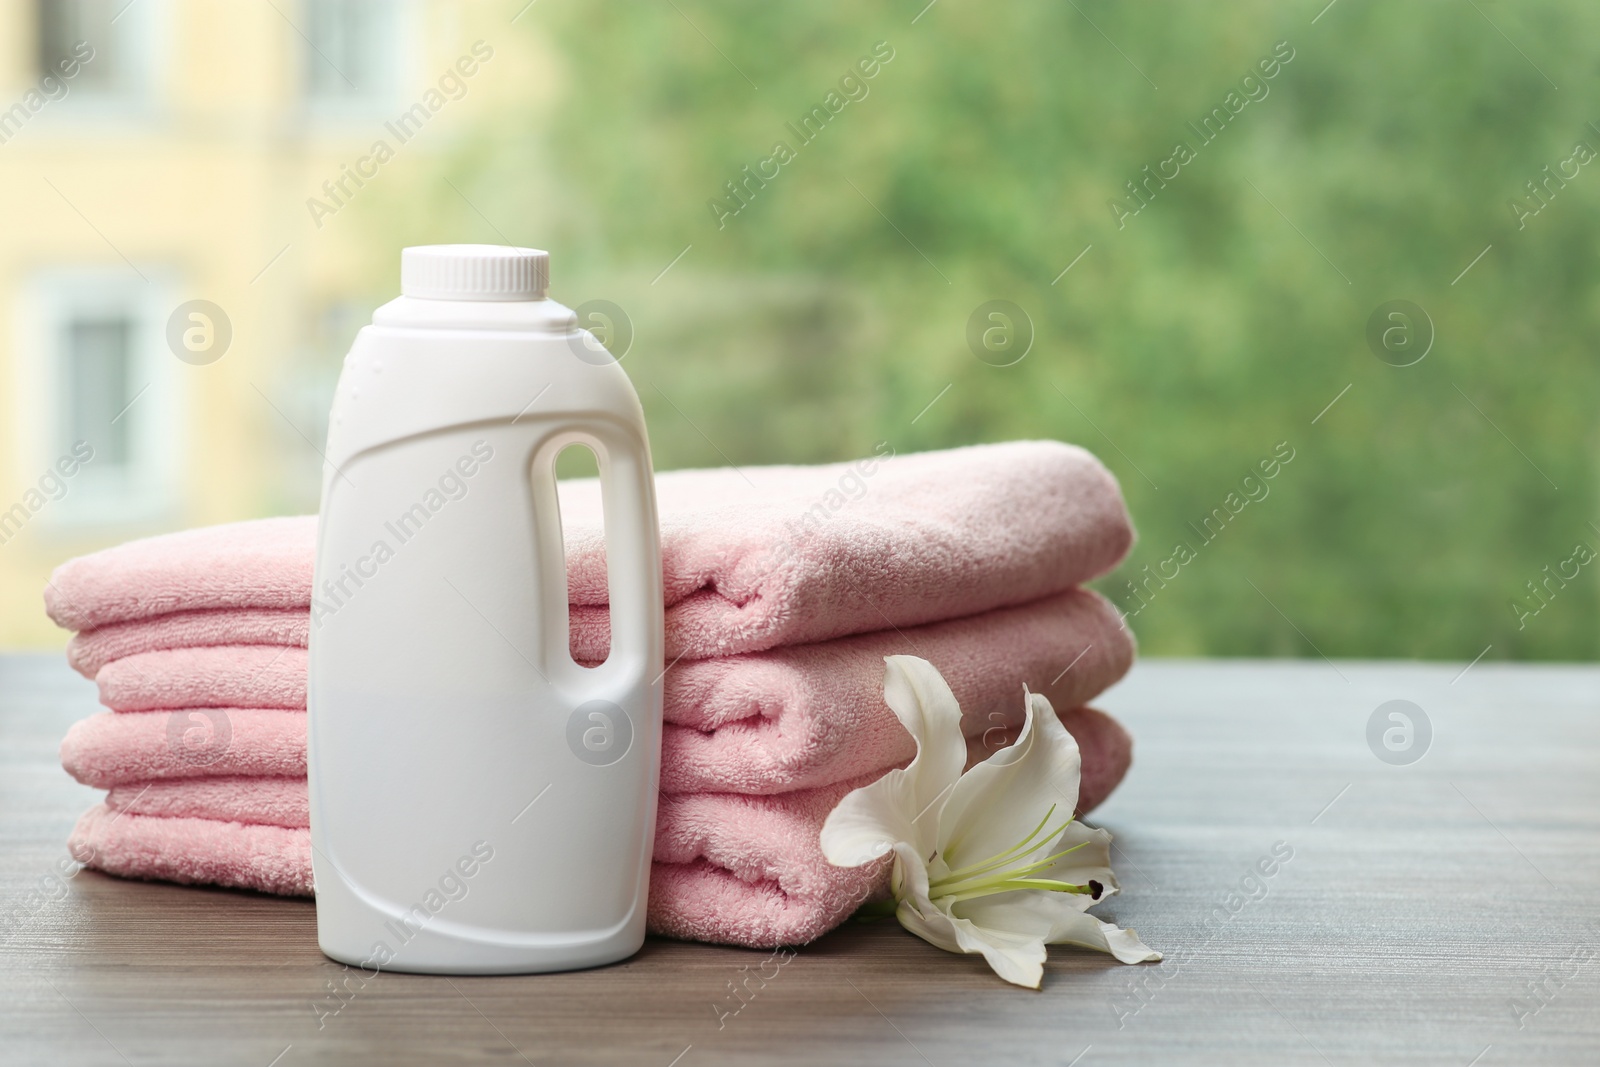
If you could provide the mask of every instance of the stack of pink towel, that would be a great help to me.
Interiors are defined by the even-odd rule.
[[[1133,658],[1133,641],[1112,606],[1080,584],[1110,570],[1128,550],[1133,534],[1114,478],[1086,451],[1054,442],[1020,442],[821,466],[677,471],[658,476],[666,602],[665,732],[649,923],[660,934],[754,946],[805,943],[831,928],[885,884],[886,868],[834,869],[821,857],[817,832],[839,796],[911,758],[915,747],[882,701],[883,657],[903,652],[927,658],[945,675],[964,710],[973,760],[1011,741],[1023,715],[1022,686],[1047,694],[1083,750],[1082,812],[1104,800],[1128,768],[1131,743],[1117,722],[1083,705],[1125,674]],[[74,829],[73,851],[107,873],[300,894],[312,893],[305,758],[306,648],[317,602],[331,591],[313,591],[314,516],[207,527],[126,544],[61,565],[45,593],[51,618],[76,633],[67,647],[71,666],[97,682],[106,711],[75,724],[61,746],[62,765],[79,780],[110,792]],[[574,658],[598,662],[608,650],[605,567],[595,483],[563,484]]]

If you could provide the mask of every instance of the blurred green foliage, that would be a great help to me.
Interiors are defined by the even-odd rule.
[[[1512,602],[1541,607],[1527,589],[1584,543],[1600,549],[1596,506],[1598,165],[1583,166],[1522,229],[1509,203],[1583,141],[1600,150],[1595,4],[1250,3],[937,3],[912,22],[926,0],[890,4],[541,3],[522,20],[548,39],[560,95],[496,119],[442,161],[431,205],[382,240],[505,239],[552,249],[555,295],[572,305],[603,297],[628,309],[638,336],[625,363],[644,397],[659,467],[817,461],[864,455],[881,439],[904,451],[1025,437],[1057,437],[1089,446],[1119,475],[1142,538],[1129,563],[1099,585],[1126,609],[1139,606],[1125,583],[1187,542],[1197,553],[1132,622],[1146,653],[1459,658],[1592,659],[1600,648],[1600,566],[1588,565],[1521,626]],[[1381,363],[1363,339],[1369,314],[1392,298],[1420,303],[1438,330],[1428,357],[1408,368]],[[975,359],[965,335],[974,308],[998,297],[1022,306],[1037,330],[1031,352],[1013,367]],[[895,54],[809,145],[788,130],[880,41]],[[1296,459],[1208,545],[1193,529],[1281,441]],[[1189,130],[1284,40],[1295,56],[1209,145]],[[782,139],[796,154],[722,229],[708,203]],[[1197,156],[1120,229],[1108,202],[1185,140]]]

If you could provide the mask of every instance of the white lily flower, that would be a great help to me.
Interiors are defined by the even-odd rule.
[[[1030,988],[1040,987],[1047,944],[1071,943],[1107,952],[1126,964],[1162,959],[1133,933],[1089,915],[1085,909],[1119,889],[1109,866],[1111,834],[1075,822],[1081,764],[1078,746],[1042,695],[1026,693],[1026,721],[1017,741],[962,774],[967,751],[957,702],[938,670],[920,657],[888,656],[884,699],[917,743],[914,761],[845,796],[830,814],[820,834],[823,853],[834,866],[857,867],[895,852],[891,884],[898,921],[914,934],[949,952],[982,954],[1001,979]]]

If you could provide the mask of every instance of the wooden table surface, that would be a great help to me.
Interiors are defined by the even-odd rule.
[[[317,952],[312,904],[247,893],[125,881],[83,871],[52,899],[25,903],[59,858],[74,818],[98,796],[60,771],[55,748],[69,723],[95,710],[94,689],[53,657],[0,657],[0,902],[0,1062],[28,1064],[631,1064],[686,1067],[715,1063],[1030,1064],[1434,1064],[1455,1067],[1600,1061],[1600,668],[1288,662],[1145,662],[1099,704],[1123,719],[1138,741],[1136,764],[1117,794],[1089,820],[1114,831],[1123,893],[1100,910],[1168,954],[1162,966],[1123,967],[1098,954],[1055,947],[1040,993],[1005,986],[977,959],[945,955],[888,923],[850,925],[803,949],[734,1016],[730,987],[767,954],[654,940],[630,962],[590,972],[501,979],[380,974],[319,1029],[316,1010],[338,968]],[[1367,743],[1368,717],[1389,700],[1412,700],[1432,723],[1427,754],[1407,766],[1382,762]],[[1293,855],[1266,878],[1251,874],[1273,850]]]

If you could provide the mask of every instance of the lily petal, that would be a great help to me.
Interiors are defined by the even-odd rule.
[[[961,778],[967,757],[966,740],[961,728],[961,709],[947,683],[930,662],[917,657],[897,655],[886,657],[885,701],[916,742],[918,753],[906,770],[916,783],[918,801],[926,807]],[[929,822],[938,822],[936,814]]]
[[[906,770],[895,769],[886,773],[876,781],[852,791],[840,800],[825,820],[820,835],[821,850],[830,864],[842,867],[858,867],[883,857],[900,843],[917,843],[918,831],[912,818],[917,810],[914,782]],[[912,844],[913,853],[920,853],[920,846]]]
[[[1072,895],[1031,891],[1004,894],[961,902],[953,907],[957,917],[966,920],[989,936],[1013,941],[1037,938],[1041,944],[1074,944],[1108,953],[1121,962],[1129,964],[1162,959],[1161,954],[1144,945],[1133,930],[1125,930],[1080,910],[1068,899]]]
[[[962,776],[945,804],[940,821],[940,859],[952,870],[1004,852],[1023,841],[1052,807],[1051,824],[1064,824],[1074,815],[1081,765],[1079,747],[1055,714],[1047,698],[1039,694],[1028,694],[1025,726],[1014,744],[997,752]],[[1038,851],[1035,859],[1051,854]]]
[[[1081,911],[1119,892],[1120,886],[1110,866],[1110,849],[1112,835],[1103,829],[1091,828],[1075,820],[1044,853],[1054,854],[1073,849],[1050,866],[1031,876],[1057,880],[1077,885],[1086,885],[1096,881],[1103,887],[1098,896],[1083,894],[1065,894],[1076,909]]]
[[[1032,933],[1018,934],[987,930],[927,901],[906,899],[901,901],[896,913],[897,919],[907,930],[944,951],[960,954],[981,954],[998,976],[1009,982],[1029,988],[1038,988],[1042,979],[1044,961],[1047,954],[1043,937]]]
[[[903,897],[899,901],[896,911],[896,919],[907,930],[944,951],[960,954],[965,951],[956,939],[950,914],[938,908],[924,895]]]
[[[949,929],[961,951],[970,954],[981,954],[1000,978],[1017,985],[1037,989],[1042,982],[1043,968],[1047,955],[1044,938],[1033,930],[1012,930],[975,921],[949,911]]]
[[[961,710],[944,679],[929,662],[909,655],[886,657],[885,701],[917,744],[917,754],[906,768],[891,770],[875,782],[851,792],[830,813],[821,832],[822,854],[835,866],[858,867],[882,856],[899,843],[908,843],[921,865],[936,849],[941,809],[964,770],[967,744],[961,730]],[[926,892],[926,871],[921,878]]]
[[[894,846],[896,858],[891,881],[891,887],[896,899],[910,899],[920,902],[927,902],[930,896],[929,876],[925,860],[913,845],[901,841]]]

